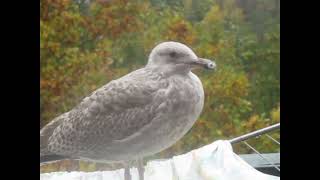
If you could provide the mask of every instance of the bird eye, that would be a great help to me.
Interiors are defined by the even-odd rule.
[[[170,57],[176,57],[177,53],[174,51],[173,51],[169,53]]]

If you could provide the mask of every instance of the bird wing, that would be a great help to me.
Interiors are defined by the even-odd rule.
[[[53,119],[53,120],[40,130],[40,157],[43,156],[51,154],[48,150],[47,147],[49,139],[53,132],[63,121],[67,116],[67,113],[65,113]]]
[[[84,99],[78,106],[65,115],[62,122],[54,130],[49,140],[49,150],[58,154],[65,154],[69,155],[87,151],[98,146],[104,145],[116,140],[121,140],[135,133],[152,121],[155,117],[160,106],[165,99],[164,91],[168,87],[167,83],[154,73],[152,73],[144,69],[140,69],[129,74],[117,80],[112,81],[104,86],[95,91],[89,96]]]

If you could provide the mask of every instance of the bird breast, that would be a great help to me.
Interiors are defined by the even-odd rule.
[[[164,102],[167,104],[168,111],[170,115],[170,123],[167,131],[171,131],[173,135],[173,139],[181,138],[192,126],[199,116],[202,110],[204,101],[204,94],[202,84],[197,76],[190,72],[187,77],[188,78],[178,76],[168,80],[171,81],[169,86],[168,91],[167,101]]]
[[[195,122],[199,116],[202,110],[204,101],[204,93],[201,81],[199,79],[197,76],[190,72],[187,77],[183,77],[178,75],[168,78],[169,85],[165,93],[166,100],[161,104],[159,106],[157,111],[159,115],[153,121],[147,129],[149,129],[141,133],[143,134],[145,143],[139,144],[144,147],[139,147],[140,151],[139,152],[141,156],[150,155],[161,151],[171,146],[175,143],[187,133]],[[149,144],[145,147],[144,144]],[[144,137],[149,137],[147,139]]]

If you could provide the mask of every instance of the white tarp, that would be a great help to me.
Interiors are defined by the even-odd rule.
[[[264,174],[256,170],[248,164],[232,151],[232,147],[229,141],[224,141],[220,140],[185,154],[173,157],[172,159],[159,161],[150,161],[145,168],[145,180],[278,180],[280,177]],[[124,180],[124,169],[112,171],[100,171],[87,173],[85,172],[57,172],[40,174],[40,179],[43,180]],[[138,173],[136,168],[131,168],[132,180],[139,180]]]

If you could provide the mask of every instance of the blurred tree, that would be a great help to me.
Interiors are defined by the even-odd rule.
[[[40,108],[40,127],[42,127],[55,117],[69,110],[77,104],[83,97],[104,84],[146,64],[150,50],[160,42],[169,40],[182,42],[192,47],[198,56],[215,59],[219,70],[213,74],[205,71],[196,71],[202,80],[205,91],[205,104],[202,114],[191,130],[178,142],[170,148],[149,158],[164,158],[183,153],[220,139],[229,139],[275,123],[280,122],[280,7],[279,0],[270,1],[256,0],[206,0],[202,1],[188,0],[171,1],[163,0],[121,0],[117,1],[101,0],[40,0],[40,7]],[[73,170],[92,171],[109,168],[107,165],[83,162],[64,161],[41,167],[41,172],[47,172],[61,170]],[[258,142],[249,142],[261,151],[277,151],[279,147],[273,144],[265,138]],[[251,151],[242,146],[236,146],[235,151],[241,153],[247,153]],[[279,134],[273,137],[279,139]]]

